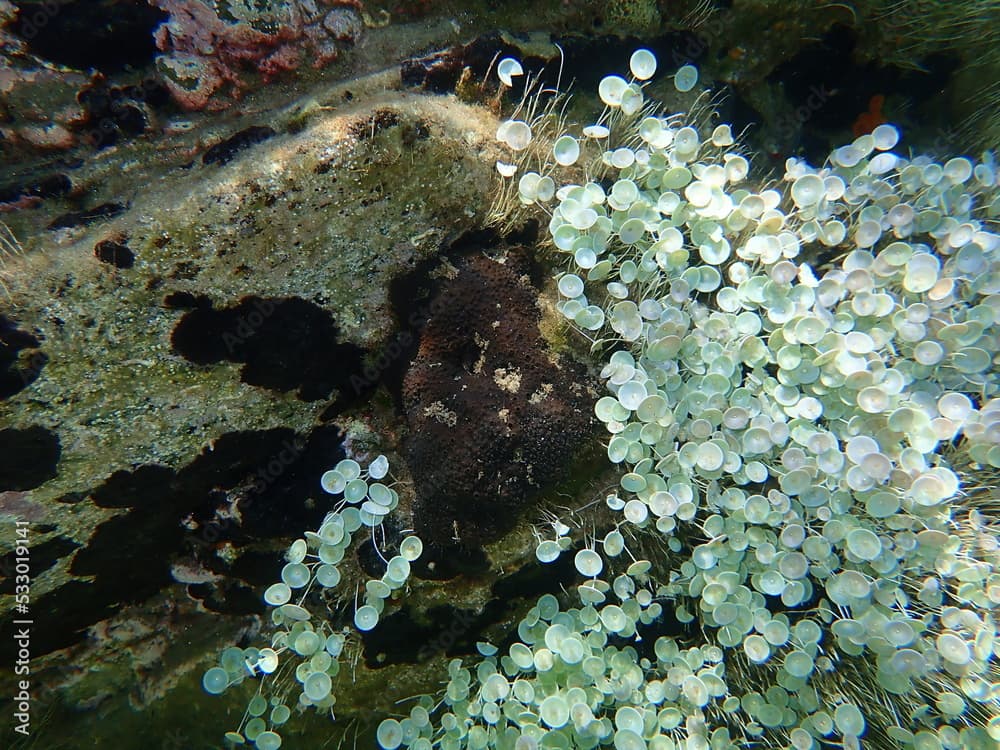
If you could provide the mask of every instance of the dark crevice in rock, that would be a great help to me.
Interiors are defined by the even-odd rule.
[[[21,329],[11,320],[0,314],[0,400],[6,399],[28,387],[38,378],[49,358],[39,348],[41,344],[38,336]]]
[[[169,94],[163,84],[151,78],[143,79],[139,84],[118,86],[112,85],[104,76],[98,75],[78,93],[77,99],[83,108],[83,117],[72,125],[80,135],[82,140],[99,149],[133,138],[149,130],[153,111],[168,106],[170,102]]]
[[[664,601],[662,614],[648,625],[637,623],[636,628],[639,637],[624,638],[613,635],[609,638],[609,644],[620,648],[629,647],[635,648],[640,658],[647,658],[654,661],[658,658],[655,652],[655,645],[657,638],[662,637],[674,638],[686,642],[691,642],[699,637],[699,633],[701,626],[697,618],[687,623],[683,623],[675,617],[674,602]]]
[[[258,587],[256,596],[258,600],[257,605],[259,611],[260,590],[278,581],[276,574],[286,562],[284,550],[263,552],[265,551],[246,550],[227,568],[230,575],[252,586]]]
[[[450,580],[461,575],[474,576],[486,573],[490,567],[489,560],[482,548],[451,544],[440,544],[424,539],[424,553],[412,566],[412,573],[415,577],[427,580]]]
[[[31,577],[36,577],[48,570],[63,558],[67,556],[81,546],[76,541],[63,536],[57,536],[31,547],[28,562]],[[16,569],[18,556],[15,550],[0,557],[0,594],[7,595],[14,595]]]
[[[236,157],[238,153],[266,140],[276,135],[276,131],[268,126],[250,126],[214,145],[204,152],[202,159],[203,164],[213,164],[224,165]]]
[[[662,71],[670,71],[684,64],[700,62],[708,48],[708,44],[694,31],[669,31],[657,37],[639,39],[635,37],[603,36],[589,37],[577,35],[557,37],[553,40],[563,48],[565,57],[562,69],[561,86],[564,90],[572,80],[574,89],[580,91],[596,91],[601,79],[611,71],[620,71],[637,48],[647,48],[654,53]],[[546,84],[554,88],[560,81],[560,60],[556,58],[547,64],[544,72]]]
[[[509,575],[499,578],[492,586],[492,594],[499,599],[505,601],[519,598],[528,599],[536,599],[540,596],[547,593],[559,595],[562,588],[570,586],[577,582],[579,577],[574,564],[574,552],[566,551],[556,561],[546,564],[536,563],[533,554],[529,563],[521,569]]]
[[[14,0],[13,4],[21,10],[12,27],[14,33],[27,42],[29,52],[46,60],[80,70],[96,69],[108,72],[150,65],[156,52],[153,36],[154,29],[168,18],[167,14],[142,2],[131,0],[73,0],[69,2],[56,3],[33,0]]]
[[[116,587],[106,582],[71,580],[63,585],[32,600],[31,607],[34,612],[44,613],[44,617],[34,617],[31,629],[31,649],[33,658],[74,644],[82,640],[88,627],[114,614],[119,609]],[[0,623],[0,631],[4,636],[0,645],[0,657],[8,664],[13,664],[14,640],[6,635],[17,630],[12,618],[4,618]]]
[[[75,576],[94,576],[98,591],[109,598],[107,605],[115,603],[124,604],[141,602],[171,583],[169,560],[179,547],[185,533],[178,519],[179,504],[186,498],[169,496],[170,485],[144,485],[151,500],[141,509],[113,517],[97,526],[86,546],[77,552],[69,569]]]
[[[871,129],[859,125],[859,117],[871,109],[874,97],[891,98],[905,103],[910,114],[900,111],[892,113],[896,122],[905,127],[908,117],[930,115],[925,106],[946,87],[959,62],[956,57],[944,54],[917,61],[915,67],[905,69],[872,61],[859,61],[856,56],[858,41],[857,30],[837,24],[820,38],[774,69],[767,78],[768,84],[778,87],[791,105],[794,115],[789,122],[765,123],[759,118],[753,121],[730,119],[734,132],[741,132],[746,125],[757,125],[750,131],[750,143],[755,145],[761,136],[766,136],[774,146],[783,148],[781,153],[771,155],[780,164],[789,155],[803,155],[811,164],[822,164],[831,148]],[[757,133],[766,124],[766,130]]]
[[[135,254],[126,244],[112,240],[102,240],[95,245],[94,252],[95,257],[102,262],[120,269],[128,269],[133,267],[135,260]]]
[[[0,203],[14,203],[20,200],[34,198],[42,199],[66,196],[73,188],[70,178],[62,173],[51,173],[31,178],[27,178],[0,185]]]
[[[58,216],[48,224],[48,229],[58,229],[89,225],[99,221],[115,217],[125,212],[129,208],[127,204],[112,202],[106,202],[91,208],[67,212]]]
[[[158,465],[143,465],[132,471],[116,471],[99,487],[91,493],[91,498],[96,505],[105,508],[136,508],[147,506],[151,509],[167,507],[183,500],[174,496],[177,488],[173,485],[176,475],[173,469]]]
[[[601,78],[610,70],[617,70],[639,45],[652,50],[658,58],[676,66],[697,60],[708,47],[694,33],[684,31],[668,33],[652,39],[639,40],[633,37],[604,36],[588,37],[578,35],[556,36],[552,39],[563,49],[563,58],[543,59],[530,54],[530,39],[525,38],[524,50],[506,40],[518,38],[515,33],[506,38],[497,33],[484,35],[465,45],[459,45],[421,57],[404,60],[399,68],[403,85],[440,93],[453,92],[465,75],[476,81],[483,81],[486,87],[495,87],[497,83],[495,75],[487,77],[487,73],[499,58],[510,56],[520,60],[526,71],[539,76],[545,88],[564,90],[571,81],[579,90],[595,90]],[[509,95],[516,102],[524,92],[528,76],[516,77]]]
[[[414,664],[422,662],[442,652],[449,656],[461,656],[476,653],[476,642],[482,639],[481,634],[484,629],[501,619],[508,610],[504,603],[494,599],[480,612],[447,606],[432,608],[417,621],[408,610],[401,610],[381,619],[377,628],[362,634],[365,662],[369,668],[380,668],[402,663]]]
[[[260,590],[243,584],[238,581],[234,581],[224,587],[213,584],[193,584],[188,586],[188,592],[191,597],[200,601],[205,608],[217,612],[223,612],[234,615],[260,614],[262,610]],[[278,570],[282,563],[278,562]],[[272,583],[274,582],[272,569]]]

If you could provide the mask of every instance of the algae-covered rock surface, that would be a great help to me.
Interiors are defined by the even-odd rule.
[[[125,741],[143,724],[178,746],[215,741],[239,722],[239,697],[220,712],[206,702],[199,675],[226,644],[254,639],[265,626],[260,589],[278,575],[285,540],[319,524],[331,504],[318,483],[322,473],[346,455],[403,454],[409,428],[394,403],[404,369],[435,306],[425,296],[451,273],[473,246],[460,238],[473,232],[488,252],[503,254],[503,240],[483,231],[494,191],[497,119],[488,108],[401,87],[396,71],[329,88],[228,134],[210,135],[198,149],[169,148],[158,171],[153,148],[134,161],[96,160],[75,177],[100,195],[105,178],[119,186],[115,207],[92,217],[64,216],[59,225],[24,239],[22,251],[7,257],[5,273],[2,512],[30,524],[31,601],[40,613],[32,626],[33,686],[51,721],[37,730],[52,747],[75,747],[71,732]],[[478,571],[464,582],[454,582],[456,555],[443,556],[417,598],[368,641],[340,699],[341,712],[359,721],[406,695],[435,689],[428,679],[457,642],[470,649],[478,633],[511,619],[521,595],[513,585],[498,608],[495,587],[505,565],[516,571],[531,552],[528,543],[473,554],[458,566]],[[529,327],[521,334],[540,346],[534,286],[527,282],[523,282]],[[4,605],[12,607],[19,546],[5,555]],[[581,400],[570,419],[587,424],[591,407]],[[315,720],[301,731],[330,729]],[[419,638],[401,651],[396,639]],[[508,355],[543,358],[542,350]],[[382,668],[394,665],[391,687]]]
[[[323,512],[317,478],[341,454],[343,438],[323,411],[361,403],[377,383],[365,378],[368,352],[378,353],[398,324],[389,299],[390,283],[484,220],[492,177],[491,139],[497,123],[488,112],[445,98],[389,91],[367,96],[356,85],[352,102],[333,111],[318,107],[301,129],[247,145],[223,165],[201,158],[121,196],[130,207],[97,225],[53,231],[23,254],[9,259],[4,324],[11,385],[3,406],[3,512],[31,522],[32,599],[40,609],[32,646],[52,664],[65,663],[67,646],[81,663],[71,680],[60,674],[48,688],[64,690],[71,705],[105,706],[120,699],[115,685],[140,666],[127,662],[124,675],[109,667],[137,648],[147,669],[196,660],[214,648],[179,645],[176,638],[205,618],[184,585],[206,588],[221,576],[209,568],[225,553],[219,538],[237,546],[255,538],[276,564],[279,556],[265,544]],[[255,610],[256,593],[240,582],[205,606],[240,613]],[[145,602],[152,596],[162,603],[123,615],[125,629],[101,622],[128,604]],[[234,573],[225,565],[232,580],[256,582],[253,570]],[[161,696],[172,682],[139,689]],[[163,622],[139,626],[162,607]],[[12,605],[13,575],[4,600]],[[229,507],[242,518],[224,518]]]
[[[301,431],[316,419],[323,402],[335,395],[347,402],[359,395],[349,376],[362,374],[364,350],[376,348],[395,325],[387,294],[391,280],[482,219],[491,176],[484,155],[494,123],[484,113],[453,101],[396,94],[319,116],[301,133],[276,136],[221,165],[196,163],[156,184],[138,186],[128,211],[94,229],[69,230],[51,238],[44,249],[11,260],[9,325],[34,339],[30,349],[45,358],[36,381],[6,401],[10,429],[44,428],[57,435],[61,449],[58,477],[33,499],[54,513],[50,501],[93,488],[114,471],[150,464],[185,466],[223,433],[284,427]],[[95,248],[111,240],[136,256],[128,269],[95,258]],[[82,530],[91,527],[93,519],[81,519]]]

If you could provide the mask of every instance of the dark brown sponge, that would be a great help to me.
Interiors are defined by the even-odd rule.
[[[593,410],[580,366],[554,356],[539,331],[538,290],[531,286],[522,253],[513,252],[502,263],[478,254],[463,262],[454,278],[445,282],[431,308],[434,312],[421,334],[419,351],[403,381],[403,398],[411,433],[406,450],[416,485],[415,526],[419,535],[437,544],[477,545],[497,539],[510,529],[541,488],[559,477],[575,450],[591,434]]]

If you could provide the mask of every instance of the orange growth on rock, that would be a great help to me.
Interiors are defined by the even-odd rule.
[[[870,98],[867,111],[862,113],[857,117],[852,126],[853,133],[855,137],[870,133],[879,125],[888,122],[881,111],[885,101],[884,95],[880,94],[876,94]]]

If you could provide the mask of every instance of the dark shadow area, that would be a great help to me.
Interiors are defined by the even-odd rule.
[[[66,3],[48,3],[37,0],[12,0],[20,11],[13,25],[14,33],[27,42],[30,53],[52,62],[81,70],[97,69],[103,72],[119,71],[131,67],[142,67],[152,63],[156,50],[153,37],[153,30],[169,17],[166,13],[143,2],[131,0],[78,0]]]
[[[7,399],[29,386],[38,378],[48,361],[48,356],[38,348],[41,346],[39,336],[19,328],[13,321],[0,314],[0,400]]]
[[[280,565],[280,553],[255,551],[252,546],[318,527],[329,508],[318,485],[321,474],[343,456],[341,430],[332,425],[321,427],[304,439],[289,429],[229,433],[219,438],[191,463],[177,471],[164,466],[148,465],[116,472],[88,495],[96,506],[126,510],[98,525],[84,547],[68,539],[51,540],[32,549],[33,574],[76,550],[69,569],[74,576],[93,577],[90,581],[73,580],[39,597],[32,607],[47,614],[35,623],[32,638],[32,654],[39,655],[74,644],[82,638],[84,630],[126,605],[143,602],[164,588],[177,584],[171,569],[178,562],[205,571],[210,582],[189,585],[188,592],[214,611],[244,614],[264,611],[256,585],[273,578]],[[221,545],[231,545],[238,554],[228,563],[216,554]],[[243,561],[246,550],[254,554]]]
[[[299,398],[307,402],[328,398],[335,389],[340,394],[336,406],[361,395],[353,386],[351,376],[362,372],[363,351],[354,345],[338,343],[338,329],[331,314],[318,305],[300,298],[265,298],[250,295],[232,306],[216,310],[203,299],[183,299],[198,306],[183,316],[172,332],[171,341],[174,351],[195,364],[208,365],[224,361],[243,363],[241,379],[244,383],[282,392],[296,390]],[[176,306],[178,297],[171,295],[167,303]]]
[[[55,476],[61,452],[60,440],[57,434],[41,426],[34,426],[24,429],[7,428],[0,430],[0,491],[17,491],[34,489]]]

